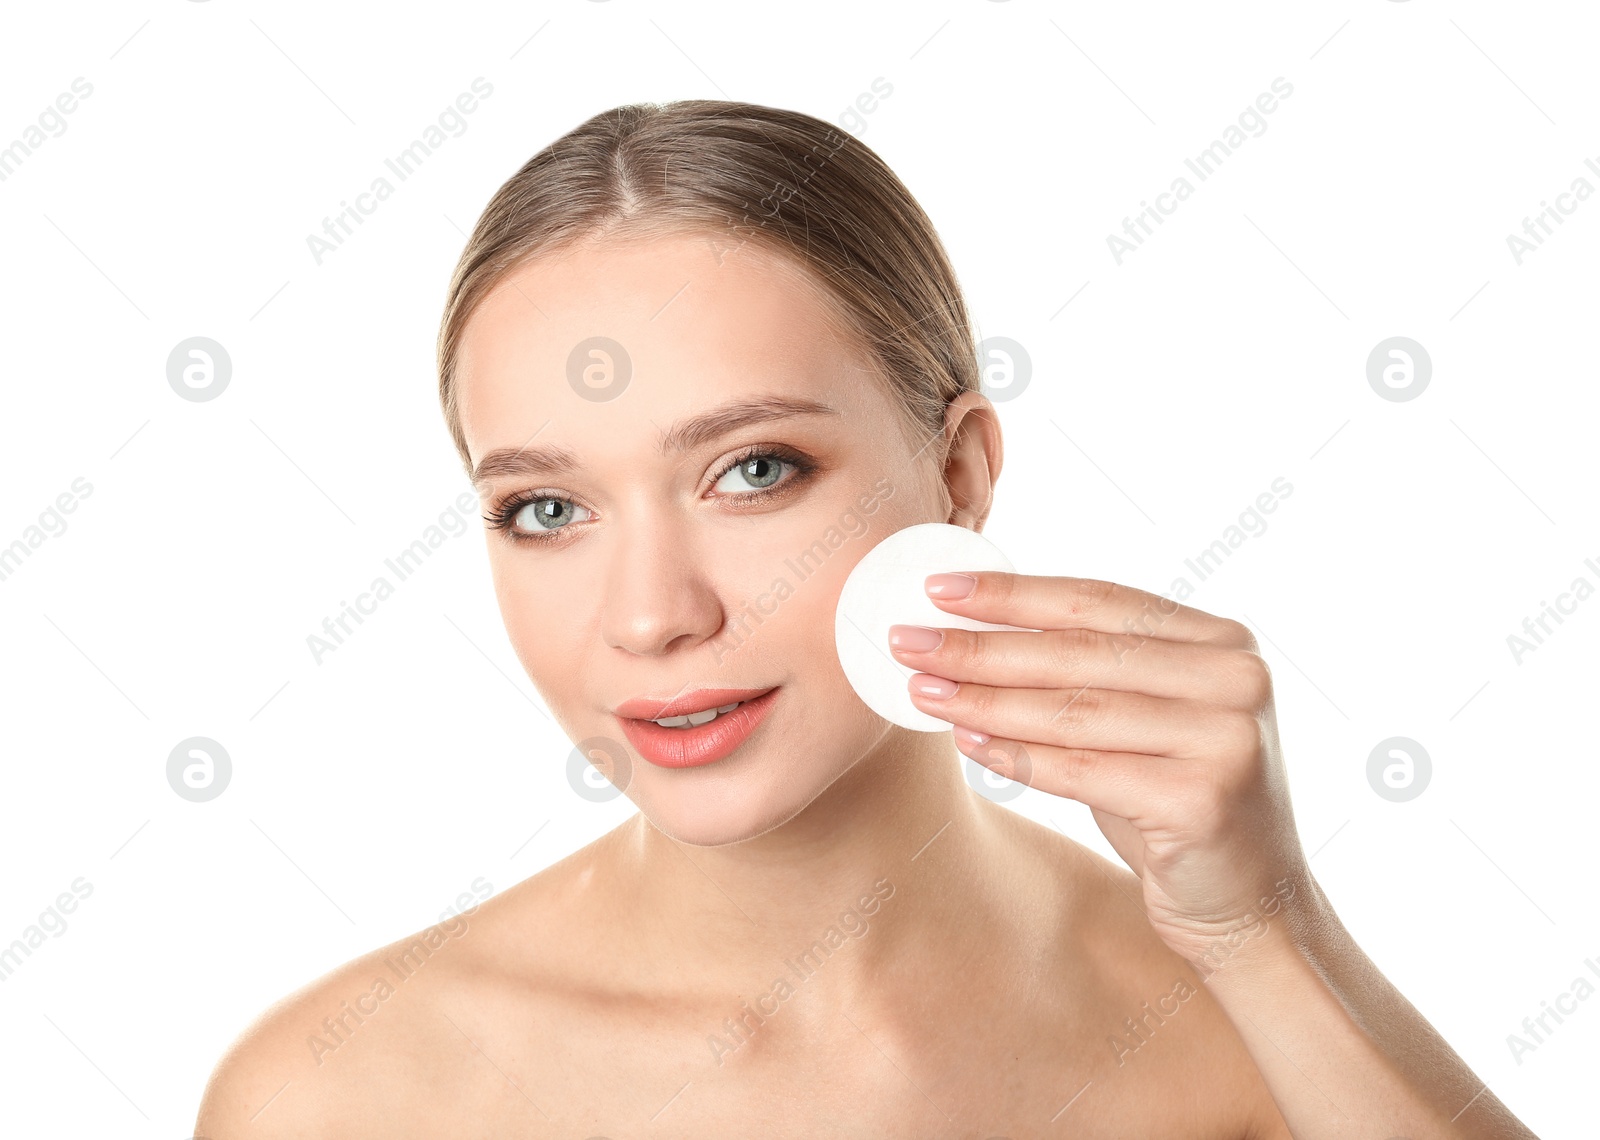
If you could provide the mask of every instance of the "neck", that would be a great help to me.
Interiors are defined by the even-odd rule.
[[[963,956],[962,936],[984,939],[983,915],[995,913],[997,886],[1007,880],[997,808],[966,784],[960,755],[947,734],[890,729],[875,748],[795,817],[758,837],[725,846],[701,847],[675,841],[638,814],[619,830],[615,873],[629,928],[641,938],[628,955],[671,985],[750,998],[770,992],[779,980],[811,997],[801,1004],[813,1010],[850,1004],[882,990],[884,970],[892,963],[896,973],[931,954]]]

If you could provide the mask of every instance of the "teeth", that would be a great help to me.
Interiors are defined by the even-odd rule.
[[[673,728],[682,727],[695,727],[708,723],[719,715],[731,711],[744,702],[736,702],[691,714],[657,719],[652,722],[665,727]]]

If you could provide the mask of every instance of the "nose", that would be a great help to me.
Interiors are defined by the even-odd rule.
[[[602,632],[607,645],[642,656],[657,656],[689,648],[715,636],[724,622],[726,610],[707,569],[728,558],[733,551],[708,549],[686,530],[681,518],[660,517],[638,526],[618,542],[599,580]]]

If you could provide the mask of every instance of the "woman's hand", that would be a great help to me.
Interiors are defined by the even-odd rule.
[[[957,746],[972,759],[1013,780],[1087,804],[1107,840],[1142,881],[1145,911],[1161,939],[1192,964],[1215,959],[1221,938],[1242,941],[1299,891],[1304,905],[1316,894],[1296,832],[1276,727],[1270,673],[1247,627],[1139,590],[1106,581],[990,571],[928,577],[928,595],[943,609],[982,621],[1026,627],[1026,631],[975,631],[945,627],[939,647],[921,652],[905,648],[904,625],[891,630],[891,650],[903,664],[921,671],[908,681],[916,706],[955,725]],[[957,597],[966,577],[976,580],[970,595]]]

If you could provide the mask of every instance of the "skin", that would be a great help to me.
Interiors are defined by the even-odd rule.
[[[1265,668],[1243,626],[1109,583],[984,573],[972,598],[942,607],[1045,633],[947,631],[939,651],[901,654],[905,664],[959,682],[954,697],[917,699],[931,713],[991,734],[965,754],[1043,790],[1084,801],[1131,871],[986,799],[965,782],[958,733],[908,733],[872,714],[849,689],[833,650],[833,610],[847,572],[879,539],[907,525],[938,520],[982,530],[1002,464],[1001,435],[991,404],[973,392],[951,402],[941,437],[922,440],[902,422],[889,387],[803,272],[750,243],[736,248],[692,234],[589,245],[524,266],[495,289],[467,323],[458,375],[462,424],[474,466],[495,449],[561,445],[582,465],[568,475],[494,478],[480,487],[487,515],[503,497],[526,491],[577,506],[548,547],[487,534],[497,599],[518,657],[568,737],[624,739],[611,710],[624,699],[708,686],[781,687],[773,710],[739,751],[703,768],[663,769],[639,759],[608,772],[641,810],[618,829],[454,920],[404,982],[388,971],[411,937],[342,966],[267,1009],[216,1066],[195,1129],[206,1137],[527,1136],[1182,1137],[1251,1140],[1296,1136],[1346,1135],[1245,1023],[1281,1025],[1289,1045],[1350,1021],[1285,965],[1335,926],[1295,836]],[[671,425],[727,402],[776,395],[821,400],[846,414],[773,418],[662,456],[657,441]],[[598,329],[626,346],[631,382],[610,400],[585,400],[568,380],[568,353]],[[757,488],[728,463],[748,444],[788,445],[818,465],[810,478],[783,466],[787,491],[750,506],[737,499]],[[1435,1134],[1421,1105],[1457,1084],[1404,1084],[1362,1135]],[[1405,1066],[1372,1060],[1352,1033],[1341,1116],[1366,1126],[1359,1088]],[[1403,1019],[1391,988],[1382,1020],[1433,1066],[1449,1048]],[[848,537],[803,581],[786,562],[833,527]],[[1361,961],[1329,950],[1318,960],[1354,997]],[[836,944],[802,981],[786,965],[836,927]],[[1307,1007],[1324,1022],[1272,1022],[1260,1002]],[[334,1036],[321,1027],[364,996],[365,1013]],[[794,588],[769,612],[752,608],[781,576]],[[764,997],[765,1017],[738,1035],[727,1025]],[[383,1001],[369,995],[381,975],[395,984]],[[309,1036],[339,1043],[315,1059]]]

